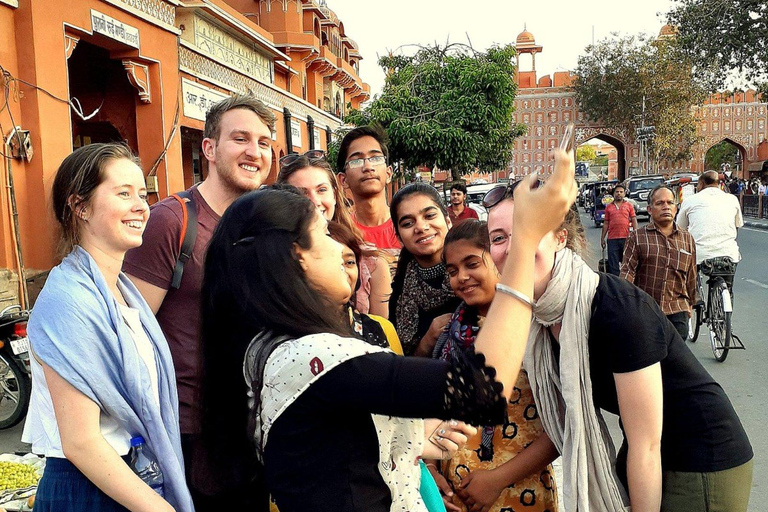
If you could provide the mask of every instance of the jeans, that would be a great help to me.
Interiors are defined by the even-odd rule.
[[[608,273],[618,276],[620,272],[620,267],[623,255],[626,239],[622,237],[622,239],[607,239],[608,267],[607,269]]]
[[[687,312],[683,311],[667,315],[667,317],[672,324],[680,335],[683,340],[687,339],[689,328],[689,317]]]

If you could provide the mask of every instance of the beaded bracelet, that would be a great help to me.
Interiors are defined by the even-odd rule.
[[[536,302],[524,294],[508,286],[501,283],[496,283],[496,290],[503,293],[513,297],[524,303],[532,308],[536,307]]]

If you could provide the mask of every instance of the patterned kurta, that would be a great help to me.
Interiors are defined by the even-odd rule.
[[[508,405],[508,417],[505,425],[494,427],[493,442],[493,454],[482,454],[484,459],[491,455],[490,460],[481,460],[481,446],[482,428],[446,465],[444,475],[456,489],[460,484],[463,476],[476,469],[490,470],[500,466],[512,459],[539,436],[543,429],[533,399],[526,371],[521,370]],[[550,464],[544,470],[523,479],[506,488],[499,497],[489,512],[556,512],[558,508],[556,487],[552,468]],[[455,494],[453,501],[464,512],[468,512],[468,509]]]

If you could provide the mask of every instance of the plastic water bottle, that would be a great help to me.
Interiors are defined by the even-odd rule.
[[[130,466],[139,477],[156,492],[161,496],[164,496],[163,483],[164,485],[163,475],[158,463],[152,456],[146,446],[143,436],[137,436],[130,439],[132,449]]]

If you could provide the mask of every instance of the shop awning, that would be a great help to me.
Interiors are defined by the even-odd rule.
[[[759,172],[764,170],[768,170],[768,160],[762,160],[764,161],[760,161],[754,162],[749,164],[747,168],[748,172]]]

